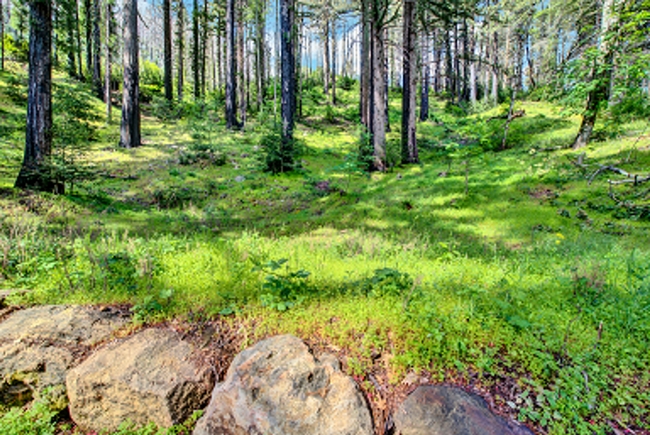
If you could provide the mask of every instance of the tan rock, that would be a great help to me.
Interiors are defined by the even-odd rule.
[[[208,403],[214,383],[214,376],[209,368],[200,364],[193,356],[193,348],[189,343],[178,338],[176,333],[170,330],[148,329],[133,336],[124,341],[99,350],[80,365],[68,373],[66,381],[70,403],[70,413],[74,421],[84,430],[115,430],[122,422],[130,421],[139,427],[153,422],[160,427],[168,427],[184,421],[196,410],[201,409]]]
[[[0,324],[0,403],[17,404],[30,400],[32,391],[38,392],[45,388],[64,384],[68,370],[78,363],[85,352],[94,344],[109,339],[112,333],[127,322],[127,318],[111,310],[103,310],[78,306],[42,306],[15,312]]]
[[[215,388],[210,404],[196,426],[194,435],[233,434],[332,435],[369,435],[373,433],[371,416],[363,397],[353,380],[341,372],[338,360],[329,354],[317,359],[313,356],[306,345],[296,337],[286,335],[267,339],[237,355],[228,371],[225,381]]]

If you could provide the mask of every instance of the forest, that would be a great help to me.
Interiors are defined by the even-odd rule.
[[[117,307],[130,313],[132,331],[147,325],[166,325],[201,333],[217,323],[240,347],[287,332],[336,354],[370,405],[376,434],[390,434],[396,400],[404,395],[415,376],[433,384],[460,386],[484,397],[496,413],[542,434],[650,434],[650,0],[201,0],[0,0],[0,290],[7,294],[0,317],[22,307],[59,304]],[[29,404],[0,404],[0,434],[82,434],[65,412],[53,411],[46,396]],[[190,424],[174,429],[124,427],[118,434],[184,434]],[[12,380],[0,379],[0,399]]]

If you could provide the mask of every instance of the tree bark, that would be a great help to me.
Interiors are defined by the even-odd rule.
[[[0,71],[4,70],[5,49],[4,44],[4,16],[3,5],[2,0],[0,0]]]
[[[362,124],[369,130],[371,125],[370,114],[370,100],[371,76],[372,67],[371,62],[371,26],[370,21],[371,19],[370,0],[362,0],[362,35],[360,47],[360,65],[361,69],[360,80],[360,116]]]
[[[422,58],[422,80],[421,91],[420,114],[420,121],[426,121],[429,117],[429,98],[430,78],[431,74],[430,72],[431,68],[429,60],[430,50],[431,48],[429,44],[431,41],[429,34],[425,34],[423,37]]]
[[[403,81],[402,104],[402,142],[401,159],[403,164],[418,163],[418,153],[416,137],[416,96],[417,90],[416,85],[417,65],[415,41],[416,37],[415,32],[415,25],[416,9],[415,0],[405,0],[403,8]]]
[[[52,61],[51,57],[52,45],[52,9],[51,0],[33,0],[29,2],[31,20],[29,46],[29,78],[25,148],[24,157],[21,169],[15,183],[16,188],[37,190],[63,193],[63,184],[55,182],[47,172],[46,167],[52,151],[52,85],[51,81]]]
[[[106,111],[107,123],[111,123],[112,112],[111,89],[111,44],[110,44],[112,12],[110,1],[106,0],[106,21],[105,26],[106,30],[105,45],[106,60],[105,77],[104,100],[106,104]]]
[[[293,168],[293,155],[294,151],[293,136],[295,109],[295,59],[293,31],[295,11],[295,0],[281,0],[280,4],[281,26],[281,105],[282,135],[281,148],[280,153],[282,157],[282,161],[280,171]]]
[[[193,90],[194,100],[196,101],[200,99],[200,71],[199,48],[200,44],[199,39],[199,20],[200,12],[198,2],[199,1],[195,0],[193,1],[192,24],[192,58]]]
[[[183,98],[184,76],[184,51],[185,45],[184,41],[185,25],[185,9],[183,0],[178,0],[177,9],[177,30],[176,34],[178,55],[177,76],[177,87],[178,101],[182,102]]]
[[[329,11],[327,11],[323,19],[324,23],[323,22],[324,27],[322,36],[323,48],[323,75],[324,93],[329,100],[330,78],[330,40],[329,38],[330,30]]]
[[[370,58],[372,67],[371,98],[372,98],[371,109],[371,132],[373,148],[373,169],[379,171],[384,171],[386,168],[386,146],[386,115],[385,111],[386,99],[386,90],[384,61],[384,31],[380,17],[384,11],[375,3],[374,5],[375,9],[373,19],[371,23],[371,53]]]
[[[256,52],[256,73],[257,101],[258,111],[262,112],[265,95],[265,67],[266,63],[265,58],[265,29],[266,1],[256,1],[256,22],[255,20],[256,28],[255,42]]]
[[[93,58],[92,53],[92,5],[92,0],[84,0],[85,13],[86,39],[86,69],[89,76],[92,76],[93,72],[92,62]]]
[[[128,149],[140,146],[141,142],[140,121],[139,92],[139,65],[138,42],[138,13],[137,0],[127,0],[123,11],[124,17],[124,64],[122,117],[120,146]]]
[[[244,127],[246,120],[246,112],[247,108],[246,93],[246,75],[245,52],[245,30],[243,8],[244,10],[244,2],[241,0],[237,0],[237,41],[236,45],[237,67],[237,78],[238,88],[237,86],[238,95],[240,128]]]
[[[171,18],[171,0],[163,0],[163,27],[164,49],[164,87],[165,97],[168,102],[171,103],[173,99],[172,67],[173,63],[172,55]]]
[[[226,5],[226,63],[225,67],[226,71],[225,104],[225,113],[227,129],[239,129],[240,125],[236,118],[237,98],[237,86],[235,62],[235,15],[234,0],[227,0]]]
[[[102,81],[101,66],[101,34],[100,30],[101,10],[100,0],[94,0],[93,5],[93,87],[97,98],[102,99],[104,92]]]
[[[337,51],[336,28],[336,19],[333,17],[331,21],[331,25],[330,32],[332,36],[331,51],[331,105],[337,105],[336,94],[336,61]]]

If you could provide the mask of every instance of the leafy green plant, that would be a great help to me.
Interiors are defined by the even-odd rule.
[[[260,298],[263,305],[276,309],[280,311],[284,311],[303,301],[310,289],[307,280],[311,274],[307,271],[303,270],[294,271],[290,270],[287,264],[288,259],[282,259],[278,260],[271,260],[264,264],[261,264],[257,262],[253,270],[267,273],[262,286],[262,290],[267,292],[262,294]]]
[[[171,307],[173,303],[173,289],[166,289],[161,291],[156,295],[148,295],[139,303],[133,306],[132,310],[134,314],[134,322],[144,322],[152,318],[164,315]]]

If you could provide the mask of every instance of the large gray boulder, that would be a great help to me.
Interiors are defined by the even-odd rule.
[[[48,387],[56,388],[64,385],[67,372],[81,360],[91,347],[110,338],[113,332],[128,322],[128,318],[115,310],[73,306],[42,306],[15,312],[0,324],[0,403],[12,405],[20,404],[31,399],[33,391],[37,393]]]
[[[208,435],[223,434],[236,435],[253,434],[304,435],[373,435],[373,426],[371,416],[363,397],[353,380],[341,372],[338,360],[329,354],[316,359],[301,340],[293,336],[285,335],[267,339],[237,355],[227,373],[225,381],[215,388],[210,404],[195,428],[194,435]]]
[[[420,386],[401,404],[394,416],[396,434],[401,435],[533,435],[529,430],[495,415],[489,410],[485,401],[481,398],[457,388],[441,386]]]
[[[204,408],[208,403],[214,384],[214,376],[211,369],[199,361],[192,345],[178,337],[174,330],[148,329],[132,336],[124,341],[99,350],[88,359],[68,373],[66,385],[70,402],[69,408],[72,419],[84,430],[115,430],[121,423],[129,421],[139,427],[152,422],[161,427],[168,427],[183,422],[196,410]]]

